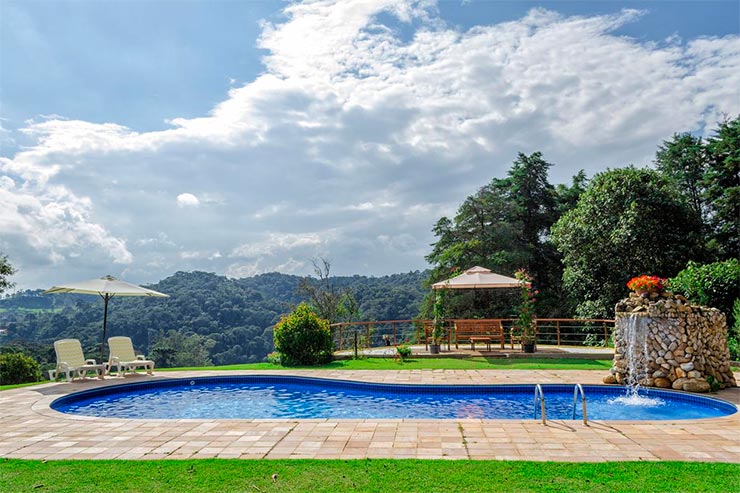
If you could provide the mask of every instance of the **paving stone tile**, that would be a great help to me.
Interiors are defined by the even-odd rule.
[[[64,415],[49,409],[49,403],[64,393],[114,384],[122,380],[109,379],[104,381],[57,383],[0,392],[0,457],[58,460],[65,459],[108,459],[151,460],[166,458],[180,459],[210,457],[257,459],[265,457],[306,458],[407,458],[584,461],[591,462],[625,460],[690,460],[740,463],[740,413],[725,418],[668,422],[620,422],[594,421],[585,426],[579,421],[553,420],[544,425],[534,420],[517,421],[465,419],[453,420],[264,419],[224,421],[191,419],[175,420],[126,420]],[[448,384],[547,383],[600,383],[602,371],[446,370],[382,371],[276,370],[259,372],[263,374],[289,374],[374,382]],[[174,378],[220,374],[213,372],[169,372],[154,378]],[[740,389],[727,389],[721,392],[722,398],[740,405]]]

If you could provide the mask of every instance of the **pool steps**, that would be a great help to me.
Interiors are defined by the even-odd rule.
[[[541,420],[543,425],[546,425],[546,402],[544,393],[541,384],[536,384],[534,392],[534,406],[533,419],[537,420],[537,405],[539,401],[541,409]],[[588,427],[586,396],[581,384],[575,384],[574,388],[573,403],[572,419],[576,420],[576,407],[579,393],[581,397],[582,408],[583,424]]]
[[[541,416],[542,424],[545,425],[546,423],[546,408],[544,392],[540,384],[536,384],[535,388],[534,397],[534,417],[535,421],[537,417],[537,407],[538,397],[541,405]]]
[[[576,408],[577,398],[579,394],[581,395],[582,409],[583,424],[588,427],[587,414],[587,409],[586,398],[585,393],[581,384],[575,384],[574,390],[573,403],[572,419],[576,420]]]

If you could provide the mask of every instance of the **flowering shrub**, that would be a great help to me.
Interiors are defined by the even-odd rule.
[[[634,291],[643,291],[647,292],[654,291],[661,291],[665,289],[666,279],[655,276],[642,275],[631,279],[627,284],[628,288]]]
[[[536,296],[540,291],[533,290],[531,286],[532,278],[525,269],[519,269],[515,274],[515,278],[519,280],[520,286],[521,303],[518,309],[518,316],[514,324],[515,331],[521,336],[521,340],[523,344],[533,343],[535,338],[535,321],[536,317],[535,310]]]

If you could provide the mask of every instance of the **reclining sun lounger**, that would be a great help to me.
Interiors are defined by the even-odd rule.
[[[135,372],[136,368],[141,367],[146,368],[147,374],[152,375],[155,364],[153,360],[148,360],[142,355],[135,355],[131,339],[128,337],[119,336],[109,338],[108,342],[110,354],[108,365],[109,373],[115,366],[117,369],[117,375],[121,377],[121,369],[124,375],[128,371]]]
[[[55,354],[56,352],[57,366],[54,375],[56,376],[65,372],[67,381],[70,381],[76,377],[85,379],[88,372],[92,371],[96,372],[97,377],[101,379],[105,376],[105,365],[96,363],[95,359],[85,359],[82,349],[80,341],[76,339],[62,339],[54,342]]]

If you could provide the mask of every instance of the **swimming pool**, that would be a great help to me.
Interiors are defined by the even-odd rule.
[[[273,375],[267,376],[229,376],[174,379],[117,385],[70,394],[52,402],[51,407],[59,412],[98,417],[164,419],[304,419],[320,418],[341,419],[532,419],[535,414],[534,385],[397,385]],[[717,399],[685,393],[650,389],[641,391],[638,399],[625,399],[625,387],[584,385],[589,420],[671,420],[719,417],[734,414],[738,410],[733,404]],[[572,419],[574,385],[543,385],[548,419]],[[581,419],[580,400],[576,408],[576,419]]]

